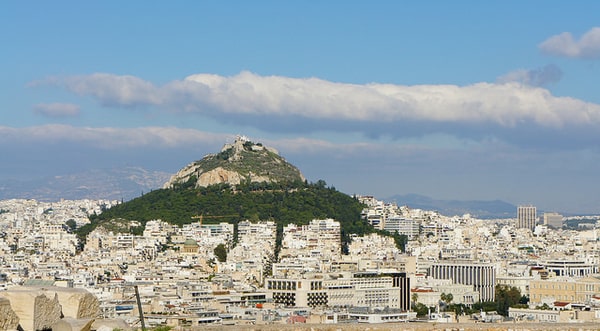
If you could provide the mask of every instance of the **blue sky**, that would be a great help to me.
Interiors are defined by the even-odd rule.
[[[593,1],[422,1],[418,2],[380,1],[181,1],[175,2],[127,1],[79,2],[4,1],[0,6],[1,77],[0,82],[0,179],[69,174],[87,169],[137,166],[174,173],[184,165],[217,150],[239,133],[276,148],[312,181],[322,179],[345,193],[371,194],[383,199],[395,194],[418,193],[441,199],[502,199],[515,204],[532,203],[544,210],[600,214],[600,149],[600,21],[600,3]]]

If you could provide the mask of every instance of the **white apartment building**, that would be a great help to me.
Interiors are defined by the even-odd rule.
[[[401,235],[405,235],[411,240],[419,236],[419,223],[412,219],[399,216],[391,216],[386,218],[383,226],[383,229],[392,233],[396,232]]]
[[[339,259],[341,252],[341,240],[340,223],[331,219],[313,220],[307,225],[300,226],[293,224],[289,224],[283,229],[284,237],[282,241],[282,247],[281,256],[296,257],[311,257],[319,259]]]
[[[238,238],[248,237],[255,238],[269,238],[274,237],[276,230],[276,226],[275,222],[270,221],[253,223],[247,220],[245,221],[240,221],[238,224]]]

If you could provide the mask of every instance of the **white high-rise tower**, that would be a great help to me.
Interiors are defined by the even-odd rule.
[[[532,232],[535,228],[537,217],[536,207],[531,205],[524,206],[518,206],[517,211],[517,228],[529,228]]]

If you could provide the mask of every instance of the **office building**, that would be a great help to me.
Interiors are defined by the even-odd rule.
[[[562,215],[555,212],[550,212],[552,213],[544,213],[543,216],[543,224],[553,228],[559,229],[562,228],[563,222],[563,217]]]
[[[531,205],[527,205],[525,206],[518,206],[517,211],[517,228],[525,228],[530,229],[532,232],[535,228],[537,217],[536,207]]]

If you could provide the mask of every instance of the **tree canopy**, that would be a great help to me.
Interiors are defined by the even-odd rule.
[[[355,198],[342,193],[331,187],[327,187],[325,182],[321,180],[314,184],[300,181],[280,183],[245,183],[233,187],[227,184],[215,185],[204,188],[196,188],[188,183],[184,183],[171,189],[161,189],[152,191],[130,201],[114,206],[98,215],[90,216],[91,223],[77,230],[81,239],[97,226],[117,219],[137,221],[143,225],[150,220],[159,219],[179,226],[197,221],[192,216],[205,215],[204,223],[228,222],[235,224],[242,220],[272,220],[276,222],[278,231],[282,230],[283,226],[292,223],[300,225],[308,224],[311,220],[330,218],[340,222],[342,244],[345,250],[351,239],[351,234],[363,235],[376,231],[360,215],[364,206]]]

